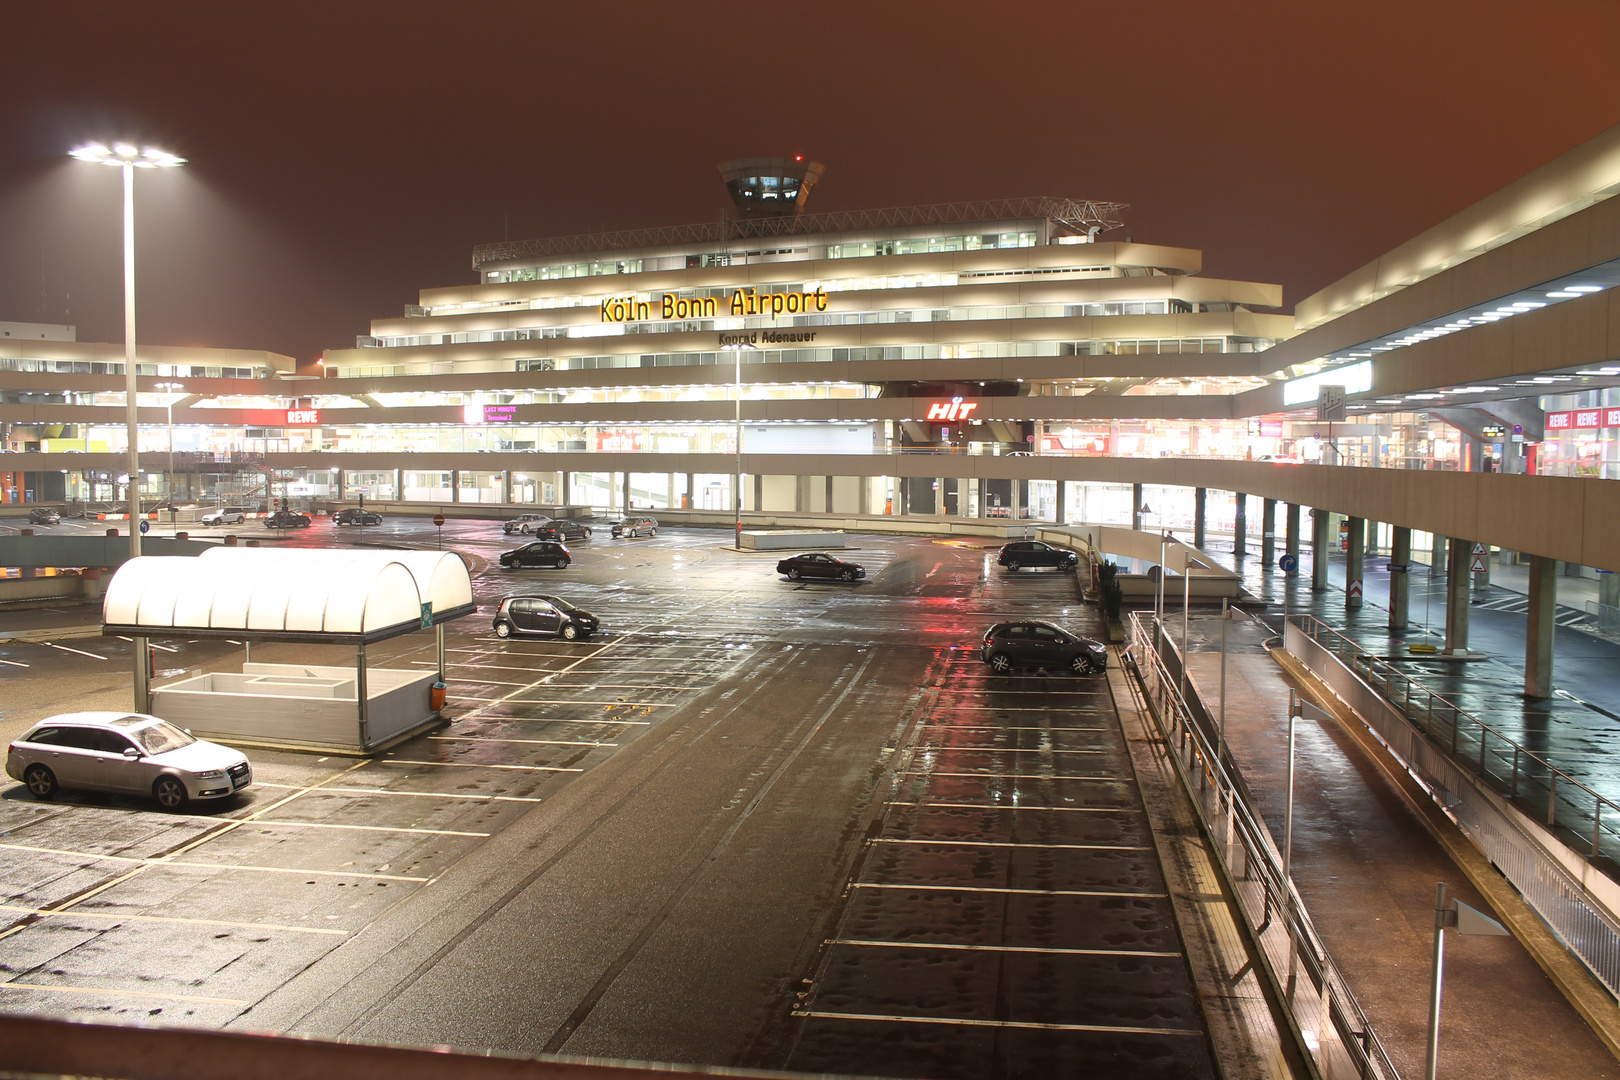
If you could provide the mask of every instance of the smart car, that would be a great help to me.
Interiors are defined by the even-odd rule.
[[[227,524],[244,524],[246,516],[246,511],[239,507],[221,508],[205,513],[200,519],[201,523],[208,526]]]
[[[1000,675],[1019,667],[1030,667],[1054,670],[1066,669],[1077,674],[1091,674],[1105,671],[1107,664],[1107,647],[1103,643],[1073,634],[1051,623],[1040,621],[1019,621],[994,624],[985,631],[980,650],[981,659]]]
[[[493,625],[496,635],[503,638],[524,634],[545,634],[556,635],[570,641],[588,637],[598,629],[600,624],[597,617],[553,596],[534,595],[530,596],[510,596],[504,599],[496,612]]]
[[[189,802],[229,797],[251,784],[252,770],[247,758],[237,750],[199,739],[159,718],[147,714],[112,712],[81,712],[58,715],[38,722],[8,747],[6,774],[24,783],[36,799],[49,800],[61,789],[91,790],[151,796],[166,810],[179,811]]]

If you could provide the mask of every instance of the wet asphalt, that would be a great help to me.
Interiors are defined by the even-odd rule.
[[[980,544],[852,535],[846,556],[867,566],[863,583],[791,583],[774,574],[775,555],[730,552],[726,532],[667,529],[654,539],[578,541],[568,570],[501,571],[494,557],[515,543],[491,523],[391,519],[379,528],[337,529],[323,522],[275,539],[251,526],[233,531],[282,546],[431,547],[439,542],[468,556],[480,611],[450,628],[450,723],[372,759],[254,750],[255,785],[229,802],[170,815],[143,801],[83,793],[40,804],[11,782],[0,793],[0,1008],[49,1016],[285,1032],[410,1045],[900,1076],[1214,1076],[1214,1068],[1106,680],[1031,672],[994,678],[976,658],[980,632],[999,617],[1034,615],[1097,634],[1070,575],[1039,571],[1007,575]],[[70,708],[127,706],[129,644],[83,637],[46,644],[0,643],[0,736]],[[604,631],[590,642],[495,638],[489,616],[510,592],[550,592],[600,616]],[[241,664],[231,646],[181,639],[159,643],[166,678]],[[432,637],[423,633],[370,651],[375,666],[432,667]],[[344,663],[347,650],[261,645],[255,660]],[[94,608],[58,612],[63,622],[95,622]]]

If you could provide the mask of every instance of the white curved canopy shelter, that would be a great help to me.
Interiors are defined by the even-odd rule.
[[[108,584],[104,598],[103,633],[130,636],[157,636],[176,631],[190,635],[324,643],[372,643],[470,614],[475,610],[467,568],[454,553],[405,551],[268,550],[218,547],[197,557],[145,556],[124,562]]]

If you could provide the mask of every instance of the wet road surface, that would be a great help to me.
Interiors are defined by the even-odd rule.
[[[869,575],[863,584],[787,582],[774,575],[775,557],[727,552],[724,533],[668,530],[653,539],[577,542],[571,568],[509,572],[491,564],[516,542],[488,523],[451,522],[442,540],[469,557],[480,612],[450,629],[450,723],[373,760],[254,750],[255,786],[235,801],[171,816],[142,801],[78,794],[39,804],[15,784],[0,791],[0,1008],[48,1015],[268,1030],[465,1049],[933,1075],[1045,1075],[1059,1064],[1127,1075],[1208,1073],[1205,1042],[1104,682],[1034,675],[992,681],[970,650],[996,617],[1035,614],[1089,630],[1067,574],[1003,574],[979,546],[882,536],[849,539]],[[64,708],[127,707],[128,643],[94,638],[1,647],[0,735]],[[488,618],[508,592],[554,593],[602,617],[605,632],[589,642],[494,638]],[[394,518],[381,528],[335,530],[321,522],[266,546],[435,546],[432,526]],[[171,675],[237,666],[241,655],[214,642],[162,641]],[[373,651],[375,666],[431,666],[432,640],[420,634]],[[853,1025],[863,1046],[902,1040],[907,1053],[834,1060],[836,1023]],[[319,648],[261,645],[255,660],[322,662]],[[877,1019],[824,1018],[827,1011],[872,1013]]]

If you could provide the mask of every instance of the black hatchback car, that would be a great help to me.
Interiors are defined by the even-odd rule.
[[[308,528],[312,522],[310,515],[286,510],[279,510],[267,516],[264,520],[266,528],[270,529],[283,528]]]
[[[567,567],[571,561],[571,553],[562,543],[543,540],[530,543],[516,549],[502,553],[499,560],[501,566],[510,569],[547,566],[561,569]]]
[[[1004,674],[1016,667],[1034,667],[1055,670],[1065,669],[1078,674],[1100,673],[1107,668],[1107,646],[1101,642],[1075,635],[1052,624],[1038,621],[1021,621],[994,624],[985,631],[980,651],[981,658],[997,673]]]
[[[852,581],[866,576],[863,565],[838,559],[826,553],[803,553],[778,562],[776,571],[792,580],[814,577]]]
[[[333,524],[337,526],[353,525],[358,526],[381,525],[383,520],[382,516],[375,512],[357,508],[345,508],[334,513],[332,517]]]
[[[61,520],[59,512],[50,508],[35,508],[28,513],[28,521],[29,525],[53,525],[60,524]]]
[[[1063,572],[1075,569],[1079,560],[1078,553],[1071,549],[1052,545],[1039,541],[1019,541],[1004,545],[998,552],[997,562],[1008,570],[1015,572],[1024,567],[1053,567]]]
[[[553,596],[536,595],[507,597],[502,602],[494,618],[494,632],[501,638],[525,634],[546,634],[559,636],[568,641],[590,637],[600,626],[597,617]]]
[[[535,536],[554,541],[587,540],[592,536],[589,528],[577,522],[569,520],[553,520],[546,523],[537,525],[532,530]]]

